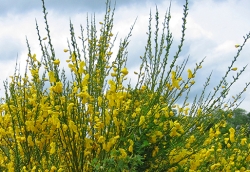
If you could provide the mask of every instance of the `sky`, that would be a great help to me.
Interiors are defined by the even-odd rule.
[[[180,59],[186,59],[189,55],[189,62],[187,67],[191,69],[204,58],[206,58],[202,68],[195,77],[196,83],[193,90],[190,94],[191,98],[200,93],[204,83],[212,70],[213,72],[211,82],[208,91],[213,90],[213,87],[218,84],[237,52],[236,44],[242,44],[244,40],[243,37],[250,32],[250,13],[249,9],[250,5],[250,0],[189,0],[189,13],[187,19],[187,26],[186,37]],[[31,52],[41,56],[35,22],[37,20],[42,37],[46,37],[46,34],[42,11],[42,2],[39,0],[0,0],[0,68],[1,72],[0,79],[1,83],[13,74],[16,62],[24,69],[28,51],[26,44],[26,36],[28,40],[32,51]],[[116,0],[116,7],[114,19],[114,28],[113,33],[118,33],[118,38],[123,38],[127,35],[136,18],[137,18],[132,34],[128,48],[128,61],[127,66],[130,72],[131,82],[136,82],[132,71],[137,71],[140,63],[139,57],[144,54],[144,48],[146,44],[146,34],[148,27],[148,21],[150,9],[154,15],[156,4],[160,14],[160,20],[163,21],[163,17],[170,4],[170,0]],[[67,41],[70,37],[69,28],[70,19],[74,25],[76,34],[80,35],[80,24],[86,27],[86,18],[87,14],[90,16],[94,14],[97,22],[102,21],[105,13],[105,0],[49,0],[45,0],[45,4],[47,8],[49,25],[53,44],[56,52],[56,56],[61,59],[66,59],[68,55],[63,52],[63,49],[67,48]],[[171,11],[172,17],[170,23],[170,28],[174,37],[174,41],[170,56],[174,55],[181,37],[181,30],[184,0],[172,0],[171,5]],[[246,82],[250,82],[250,65],[234,85],[230,91],[230,96],[235,95],[242,91]],[[248,41],[233,67],[237,67],[238,71],[246,65],[250,63],[250,44]],[[250,112],[250,88],[241,96],[244,100],[240,107]],[[4,89],[3,84],[0,84],[1,96]],[[236,72],[231,71],[229,81]]]

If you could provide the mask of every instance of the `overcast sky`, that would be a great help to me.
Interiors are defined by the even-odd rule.
[[[210,72],[213,71],[210,90],[217,84],[231,62],[237,51],[234,44],[242,44],[243,38],[250,30],[250,0],[190,0],[189,5],[189,14],[187,20],[187,27],[186,38],[181,56],[183,59],[190,55],[190,60],[188,66],[192,68],[206,56],[203,68],[196,76],[196,85],[190,96],[198,94]],[[37,20],[40,28],[41,36],[45,38],[46,34],[42,11],[42,4],[40,0],[0,0],[0,67],[1,71],[0,82],[4,81],[8,76],[13,75],[16,58],[21,66],[25,66],[25,59],[27,58],[26,35],[31,46],[32,53],[41,54],[35,26],[35,19]],[[133,71],[138,70],[139,56],[143,54],[144,47],[146,43],[146,34],[148,26],[148,20],[150,8],[154,13],[156,4],[157,5],[162,18],[169,6],[169,0],[116,0],[116,8],[114,26],[114,33],[119,33],[119,38],[125,37],[137,16],[137,21],[134,28],[130,44],[128,48],[129,53],[128,58],[128,66],[131,78]],[[68,55],[63,53],[63,49],[67,47],[67,40],[70,36],[69,31],[69,19],[74,24],[75,32],[80,35],[80,24],[86,26],[86,15],[95,13],[97,22],[102,21],[105,10],[105,0],[45,0],[48,13],[48,20],[52,37],[52,42],[55,48],[56,56],[65,60]],[[172,56],[180,40],[183,8],[184,0],[172,0],[171,13],[172,11],[171,27],[174,37],[174,46],[172,50]],[[241,91],[245,85],[245,83],[250,81],[250,65],[232,89],[230,96],[234,95]],[[250,63],[250,43],[248,42],[234,66],[240,69],[245,65]],[[244,100],[240,107],[250,112],[250,87],[243,96]],[[0,87],[3,92],[4,87],[1,83]]]

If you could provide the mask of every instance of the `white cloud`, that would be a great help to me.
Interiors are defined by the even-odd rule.
[[[249,32],[250,25],[249,20],[250,12],[248,8],[250,5],[250,1],[246,0],[236,1],[238,0],[229,0],[220,2],[213,0],[208,0],[204,1],[194,1],[190,3],[189,14],[187,20],[187,29],[183,57],[190,55],[190,62],[199,62],[202,58],[207,57],[204,63],[204,71],[200,71],[201,73],[199,80],[205,80],[204,74],[208,74],[213,69],[218,81],[227,68],[237,51],[234,45],[242,43],[242,36]],[[118,6],[115,12],[114,29],[114,34],[119,32],[119,38],[124,38],[128,33],[137,16],[137,21],[133,31],[129,48],[129,59],[130,76],[135,80],[132,72],[138,68],[139,56],[142,55],[146,44],[146,33],[148,29],[148,22],[150,7],[154,18],[155,4],[151,1],[147,1],[143,7],[141,3],[133,4],[126,4],[126,6]],[[0,25],[1,29],[0,36],[0,46],[5,45],[6,39],[15,40],[21,48],[17,49],[17,45],[13,46],[14,50],[10,52],[17,52],[13,55],[19,54],[21,66],[24,66],[27,53],[27,49],[25,39],[27,35],[33,53],[36,53],[40,58],[41,54],[35,26],[35,18],[37,19],[42,37],[46,37],[45,27],[42,14],[41,9],[33,9],[24,13],[11,13],[10,11],[6,17],[0,17]],[[48,18],[52,40],[58,58],[67,58],[67,54],[63,53],[62,49],[67,48],[67,38],[70,38],[69,29],[69,19],[71,19],[75,29],[76,35],[80,35],[80,24],[86,26],[86,11],[80,13],[79,10],[75,13],[73,12],[68,15],[50,7]],[[172,17],[170,25],[175,41],[179,41],[181,36],[182,14],[182,10],[183,6],[176,1],[172,1]],[[0,66],[3,73],[0,78],[1,81],[13,73],[15,61],[11,61],[6,64],[0,56]],[[250,62],[249,54],[250,54],[249,42],[235,65],[240,68],[244,65]],[[241,88],[243,88],[246,81],[250,81],[249,76],[250,69],[246,69],[245,73],[236,85],[236,87],[232,90],[232,94],[236,93]],[[158,6],[161,22],[169,5],[169,1],[161,1]],[[246,98],[241,107],[249,111],[250,97],[250,93],[248,90],[245,94]],[[103,10],[96,14],[96,23],[103,20]],[[9,45],[5,47],[6,51],[10,51]],[[117,44],[120,42],[118,38]]]
[[[232,0],[225,1],[221,2],[209,0],[205,1],[194,1],[194,4],[190,8],[188,24],[188,29],[192,30],[194,31],[187,32],[187,40],[190,45],[190,53],[192,58],[199,59],[202,57],[207,56],[204,66],[211,70],[215,70],[215,77],[219,77],[216,79],[218,80],[222,78],[217,76],[224,74],[237,52],[237,49],[233,46],[236,44],[241,44],[243,41],[242,36],[246,35],[249,31],[250,25],[248,21],[248,17],[250,14],[246,7],[250,6],[250,2],[245,0],[240,1]],[[231,94],[235,94],[241,91],[245,85],[244,82],[250,81],[249,76],[250,69],[248,68],[242,75],[238,81],[231,90]],[[247,43],[245,48],[241,55],[236,62],[234,66],[241,68],[246,64],[250,62],[249,53],[250,55],[249,43]],[[243,96],[246,100],[242,103],[241,107],[249,111],[250,97],[249,90]],[[199,45],[192,48],[192,45]]]

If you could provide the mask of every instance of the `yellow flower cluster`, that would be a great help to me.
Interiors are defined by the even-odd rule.
[[[198,108],[196,117],[187,116],[190,110],[188,102],[183,108],[176,104],[171,106],[164,101],[164,97],[160,96],[157,103],[150,105],[150,101],[156,94],[145,85],[136,91],[123,86],[123,79],[128,73],[127,68],[114,68],[115,78],[108,80],[108,89],[104,92],[98,92],[98,86],[102,83],[92,74],[86,72],[86,63],[77,59],[77,55],[73,53],[69,60],[69,67],[76,78],[74,82],[68,84],[59,78],[57,71],[48,71],[47,76],[51,86],[47,89],[41,90],[39,83],[48,81],[40,79],[39,73],[33,71],[39,71],[39,66],[33,63],[41,63],[36,59],[36,55],[30,56],[32,62],[31,79],[27,76],[22,79],[20,75],[14,76],[9,86],[11,94],[0,107],[2,115],[0,119],[0,136],[1,142],[0,167],[12,171],[17,166],[16,161],[20,160],[19,165],[24,171],[37,169],[47,171],[83,169],[90,171],[95,168],[91,164],[96,159],[102,163],[109,158],[125,162],[131,157],[138,155],[154,158],[149,165],[147,170],[159,169],[167,166],[169,171],[178,171],[180,167],[194,171],[201,170],[206,167],[213,171],[219,170],[226,171],[249,169],[249,166],[243,164],[250,162],[249,150],[250,144],[247,138],[236,134],[235,128],[230,128],[225,132],[221,131],[227,126],[225,121],[214,125],[205,133],[204,128],[205,123],[200,120],[205,117],[202,108]],[[172,71],[171,76],[171,91],[182,89],[179,82],[184,79],[176,76],[176,72]],[[51,64],[56,67],[60,67],[60,61],[56,60]],[[192,72],[188,69],[188,79],[194,78]],[[141,153],[144,147],[152,150]],[[100,74],[101,69],[96,69],[95,74]],[[194,124],[195,128],[190,128],[190,124]],[[95,92],[91,92],[92,88],[96,88]],[[239,143],[242,149],[237,148]],[[83,164],[77,164],[80,160]]]

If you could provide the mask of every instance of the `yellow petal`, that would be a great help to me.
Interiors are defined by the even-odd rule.
[[[238,44],[236,44],[235,47],[236,48],[240,47],[240,45]]]
[[[192,71],[189,69],[187,70],[188,74],[188,79],[190,79],[194,77]]]
[[[122,74],[127,75],[128,73],[128,72],[127,68],[123,68],[121,71]]]
[[[53,62],[55,65],[59,65],[60,64],[60,60],[58,59]]]
[[[118,75],[115,73],[111,73],[112,78],[113,77],[116,77]]]
[[[236,71],[237,69],[237,67],[235,67],[230,70]]]

